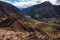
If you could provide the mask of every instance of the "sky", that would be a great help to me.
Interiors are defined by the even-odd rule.
[[[0,0],[0,1],[4,1],[14,5],[15,6],[22,8],[26,8],[32,6],[32,5],[36,5],[42,3],[46,1],[48,1],[53,4],[59,5],[60,3],[59,1],[55,0]],[[59,2],[59,3],[58,4],[58,2]]]

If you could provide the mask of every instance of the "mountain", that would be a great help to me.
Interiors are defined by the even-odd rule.
[[[36,5],[30,7],[23,10],[23,13],[24,11],[25,15],[28,15],[35,19],[46,18],[52,18],[57,17],[55,18],[60,17],[60,6],[53,5],[49,2],[46,1],[46,2]]]
[[[55,5],[55,9],[57,13],[59,13],[58,15],[60,15],[60,9],[60,5],[56,6]]]
[[[55,29],[54,27],[56,27],[56,29],[60,29],[60,25],[58,24],[58,26],[56,26],[57,24],[54,24],[54,23],[45,23],[45,22],[38,21],[30,18],[26,18],[25,15],[22,15],[26,13],[24,13],[19,9],[18,8],[12,5],[13,5],[2,1],[0,1],[0,29],[4,29],[4,31],[2,30],[3,32],[1,32],[1,30],[0,31],[1,33],[3,33],[4,34],[5,30],[7,30],[8,32],[6,32],[7,33],[6,35],[9,35],[12,38],[9,34],[10,34],[9,32],[11,31],[12,34],[12,31],[16,32],[16,34],[19,34],[17,36],[19,36],[18,40],[20,38],[21,40],[40,40],[41,39],[41,40],[49,40],[51,38],[51,39],[53,38],[58,40],[57,38],[59,38],[60,36],[59,36],[60,35],[60,32],[59,31],[57,32],[54,30]],[[54,7],[52,6],[52,4],[50,4],[49,2],[46,2],[38,5],[38,6],[35,7],[34,5],[34,6],[29,8],[27,10],[30,9],[30,11],[27,12],[32,13],[32,14],[28,14],[31,15],[32,18],[37,17],[41,15],[41,17],[47,17],[48,16],[48,17],[51,17],[51,15],[54,15],[53,17],[55,17],[56,15],[54,14],[55,12],[54,10],[49,9],[51,5],[52,6],[51,8],[54,9]],[[57,36],[55,37],[55,36],[52,37],[52,36],[49,36],[49,33],[51,34],[51,31],[55,31],[55,34],[54,35],[57,34]],[[59,9],[59,7],[54,6],[56,7],[56,10],[58,10]],[[6,37],[7,38],[6,40],[10,40],[11,39]],[[49,15],[50,14],[50,11],[49,10],[51,10],[51,15]],[[40,15],[34,16],[34,15],[39,14]],[[53,19],[52,21],[56,21],[56,20]],[[3,35],[2,38],[4,38],[5,36]],[[59,12],[59,11],[56,11],[56,12]],[[39,36],[42,36],[42,37],[39,37]],[[58,23],[60,20],[59,21],[57,21]],[[28,15],[27,17],[29,17]],[[13,33],[15,35],[15,33]],[[15,36],[15,38],[17,37]],[[31,10],[32,7],[32,10]],[[45,6],[47,6],[45,7]],[[49,7],[47,8],[47,7]],[[45,11],[43,12],[43,11]],[[36,13],[36,12],[38,12]],[[42,13],[40,14],[40,13]],[[44,14],[44,13],[46,13]],[[52,30],[50,31],[50,30]],[[48,14],[48,15],[47,14]],[[47,16],[46,16],[47,15]],[[49,15],[49,16],[48,15]],[[52,27],[53,27],[53,28]],[[53,29],[53,30],[52,29]],[[49,32],[49,33],[48,33]],[[58,33],[59,32],[59,33]],[[1,34],[0,34],[1,35]],[[53,35],[53,34],[52,34]],[[24,36],[25,35],[25,36]],[[0,36],[1,37],[1,36]],[[44,38],[43,38],[44,37]],[[57,38],[56,37],[57,37]],[[16,40],[17,40],[17,39]]]
[[[11,30],[17,30],[21,32],[30,32],[28,33],[34,32],[35,35],[35,29],[34,31],[35,27],[33,27],[33,24],[35,21],[29,19],[28,21],[28,19],[24,17],[25,16],[21,14],[24,14],[19,10],[21,9],[16,8],[16,7],[8,3],[1,1],[0,2],[0,28],[4,28],[2,29],[6,28],[7,30],[7,28]],[[32,22],[32,26],[31,24]],[[34,29],[33,30],[33,28],[34,28]],[[37,30],[37,29],[36,28],[36,30]],[[40,29],[40,31],[41,31],[41,30]],[[43,34],[44,34],[44,33],[43,32]]]
[[[3,14],[4,17],[8,17],[15,16],[19,18],[23,18],[24,17],[22,11],[16,7],[11,4],[1,1],[0,2],[0,10],[1,14],[0,12],[0,18]]]
[[[17,8],[16,7],[8,3],[2,1],[0,1],[0,27],[6,27],[8,25],[11,26],[14,23],[15,19],[18,19],[18,18],[21,19],[21,16],[22,18],[25,17],[22,15],[22,12]],[[19,17],[20,17],[20,18]]]
[[[6,28],[4,27],[9,28],[16,28],[18,30],[24,30],[24,31],[31,28],[25,27],[27,25],[23,25],[25,24],[22,22],[26,20],[24,16],[25,15],[21,15],[24,14],[20,11],[21,10],[11,4],[1,1],[0,2],[0,28]],[[26,28],[27,28],[27,29],[26,30]]]

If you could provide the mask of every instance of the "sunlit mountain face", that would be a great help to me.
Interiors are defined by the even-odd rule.
[[[26,8],[31,6],[34,5],[40,4],[46,1],[48,1],[53,4],[55,5],[59,5],[60,4],[59,0],[2,0],[0,1],[4,1],[14,5],[18,7],[19,8]]]

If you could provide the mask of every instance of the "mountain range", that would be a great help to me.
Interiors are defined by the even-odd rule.
[[[60,30],[59,29],[60,29],[60,6],[52,5],[51,3],[48,2],[45,2],[41,4],[35,5],[28,8],[21,10],[11,4],[7,3],[6,2],[0,1],[0,28],[5,29],[7,30],[8,29],[9,30],[15,31],[15,32],[18,31],[19,33],[16,34],[19,34],[18,36],[20,37],[21,39],[24,39],[24,40],[40,40],[41,39],[41,40],[49,40],[52,39],[52,40],[55,40],[55,39],[59,40],[60,37]],[[43,19],[43,18],[50,18],[46,20],[44,19],[45,21],[42,22],[40,19]],[[28,36],[27,37],[24,37],[24,32],[28,33]],[[20,33],[23,32],[21,35],[23,35],[23,37],[22,36],[20,36]],[[30,19],[29,17],[31,17]],[[41,38],[40,36],[42,36]],[[54,36],[52,37],[52,36]],[[26,38],[28,38],[26,39]],[[27,16],[28,15],[28,16]],[[38,20],[39,19],[39,20]],[[1,35],[1,34],[0,34]],[[57,34],[57,35],[56,35]],[[25,39],[24,38],[25,38]]]
[[[40,4],[29,7],[21,11],[25,12],[24,13],[24,15],[28,15],[32,17],[34,19],[47,18],[60,18],[60,9],[59,11],[60,7],[60,6],[53,5],[49,2],[45,1],[45,2]]]
[[[24,29],[24,27],[22,25],[21,23],[22,23],[22,21],[24,21],[25,19],[24,15],[22,15],[23,14],[20,9],[18,9],[18,8],[10,4],[2,1],[0,1],[0,28],[5,28],[5,27],[8,27],[9,28],[10,27],[10,28]],[[19,20],[21,20],[19,21]],[[20,22],[21,21],[21,23]],[[22,26],[22,27],[21,27]]]

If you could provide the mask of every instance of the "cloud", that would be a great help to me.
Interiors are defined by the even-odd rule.
[[[13,5],[20,7],[19,6],[24,8],[34,5],[38,4],[40,1],[38,0],[28,0],[30,1],[26,0],[23,0],[19,2],[15,2]],[[38,3],[38,1],[39,1],[39,2]]]
[[[4,1],[10,3],[12,3],[6,0],[0,0],[0,1]]]
[[[0,1],[4,1],[14,5],[18,7],[24,8],[34,5],[38,4],[40,1],[38,0],[2,0]],[[38,3],[38,1],[39,1],[39,2]]]
[[[57,0],[22,0],[19,2],[15,2],[14,5],[19,7],[19,6],[24,8],[34,5],[42,3],[46,1],[48,1],[53,4],[57,4],[56,3]]]
[[[53,4],[57,5],[58,4],[60,4],[60,2],[58,3],[57,0],[2,0],[0,1],[4,1],[14,5],[21,8],[26,8],[30,6],[42,3],[46,1],[48,1]]]

